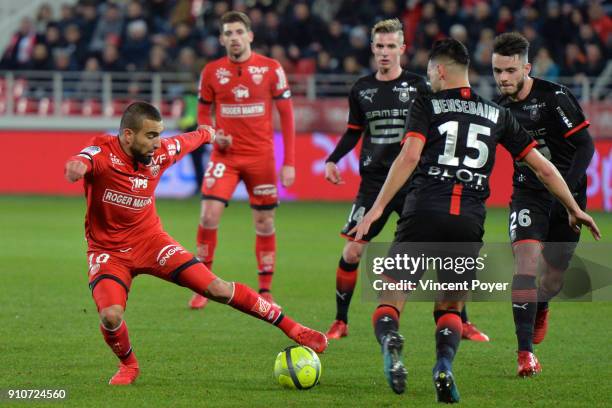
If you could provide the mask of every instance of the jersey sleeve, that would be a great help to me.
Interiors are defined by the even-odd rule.
[[[199,91],[198,99],[200,103],[209,104],[213,103],[214,99],[214,91],[211,85],[212,83],[212,75],[211,70],[209,65],[206,65],[201,73],[198,87]]]
[[[509,152],[516,161],[520,161],[528,154],[530,150],[537,146],[537,143],[518,122],[508,109],[502,108],[504,113],[504,118],[502,124],[502,137],[500,138],[500,142]]]
[[[365,119],[364,114],[359,103],[359,99],[357,94],[357,90],[355,86],[353,86],[350,91],[348,100],[349,104],[349,115],[347,127],[350,129],[362,131],[365,126]]]
[[[162,145],[171,159],[169,164],[174,164],[186,155],[196,149],[203,144],[210,143],[214,140],[213,135],[207,130],[203,128],[200,128],[194,131],[167,138],[162,140]]]
[[[286,75],[283,68],[278,61],[274,61],[271,67],[273,71],[273,80],[271,86],[272,87],[271,92],[274,99],[289,99],[291,96],[291,91],[290,91]]]
[[[563,87],[558,90],[555,90],[552,102],[552,108],[554,117],[564,131],[563,135],[564,139],[569,137],[580,130],[589,126],[589,122],[586,118],[578,102],[568,89]]]
[[[426,142],[428,131],[429,133],[429,125],[431,117],[431,110],[429,107],[427,95],[418,95],[415,99],[409,110],[405,124],[404,133],[402,144],[405,142],[408,137],[416,137],[420,139],[424,142]]]
[[[102,170],[104,163],[102,152],[103,146],[106,142],[107,136],[98,136],[91,139],[86,147],[82,148],[79,153],[71,157],[69,160],[77,160],[82,162],[88,167],[87,174],[98,174]]]

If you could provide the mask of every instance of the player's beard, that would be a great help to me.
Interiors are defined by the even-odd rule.
[[[136,151],[132,151],[132,155],[136,161],[145,165],[149,165],[150,164],[152,160],[152,156],[148,156]]]
[[[524,78],[520,78],[522,79],[518,81],[516,85],[516,90],[515,92],[511,94],[507,94],[507,96],[514,100],[517,99],[519,94],[522,90],[525,84],[525,80]]]

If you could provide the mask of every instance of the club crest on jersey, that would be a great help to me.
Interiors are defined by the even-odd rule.
[[[160,165],[153,165],[149,167],[151,174],[154,177],[158,176],[160,171]]]
[[[236,100],[239,101],[243,99],[249,98],[249,89],[245,86],[241,84],[232,89],[232,93],[233,93]]]
[[[145,178],[133,177],[129,177],[130,180],[132,184],[132,191],[137,191],[147,189],[148,185],[148,180]]]
[[[359,91],[359,95],[363,100],[367,100],[371,103],[373,103],[373,99],[374,95],[378,92],[378,88],[371,88],[363,90]]]
[[[522,109],[529,112],[529,116],[532,121],[537,121],[540,119],[541,115],[541,109],[547,106],[545,102],[538,103],[537,99],[533,98],[530,102],[531,102],[531,104],[522,106]]]
[[[262,67],[252,66],[248,66],[247,69],[254,83],[258,85],[262,83],[263,79],[263,74],[264,74],[269,71],[269,67],[264,66]]]
[[[400,87],[394,86],[393,91],[398,93],[399,100],[404,103],[409,101],[410,99],[410,92],[415,92],[418,90],[414,87],[410,86],[409,87],[407,82],[403,82]]]
[[[225,84],[229,82],[231,75],[230,71],[224,68],[218,68],[215,74],[220,84]]]

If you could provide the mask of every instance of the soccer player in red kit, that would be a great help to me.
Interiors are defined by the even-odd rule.
[[[220,42],[226,48],[227,56],[211,62],[204,67],[200,78],[198,124],[212,126],[212,113],[214,112],[217,141],[207,167],[202,186],[202,200],[201,213],[197,236],[197,256],[211,270],[217,239],[217,231],[221,216],[238,183],[242,180],[247,188],[252,209],[256,235],[255,250],[258,267],[259,293],[269,301],[273,302],[270,290],[275,267],[276,245],[274,221],[275,209],[278,204],[273,138],[272,105],[276,106],[280,116],[284,147],[283,165],[280,172],[280,183],[286,187],[292,185],[295,178],[294,157],[294,122],[291,95],[283,69],[277,61],[250,51],[253,38],[250,20],[244,13],[231,11],[222,16]],[[196,293],[190,301],[190,307],[197,309],[205,306],[207,300]]]
[[[123,317],[132,280],[138,274],[149,274],[188,288],[201,295],[234,308],[277,326],[293,340],[321,352],[327,347],[327,339],[323,334],[305,327],[283,315],[279,307],[269,302],[247,286],[236,282],[226,282],[216,276],[163,230],[160,219],[156,213],[154,192],[162,174],[168,167],[204,143],[211,143],[215,137],[214,129],[204,125],[196,131],[161,140],[160,135],[163,129],[162,119],[158,110],[147,102],[135,102],[128,106],[122,116],[119,136],[100,136],[93,139],[90,144],[68,160],[65,167],[65,178],[72,183],[83,178],[87,203],[85,229],[88,245],[89,273],[89,285],[100,316],[100,329],[106,342],[120,360],[119,369],[109,383],[115,385],[132,384],[139,374],[138,362],[130,344],[127,327]]]

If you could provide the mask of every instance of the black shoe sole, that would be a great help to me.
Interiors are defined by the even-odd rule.
[[[437,398],[437,402],[448,403],[455,403],[459,402],[459,395],[455,385],[453,377],[451,373],[442,371],[435,374],[434,377],[434,385],[436,390]]]

